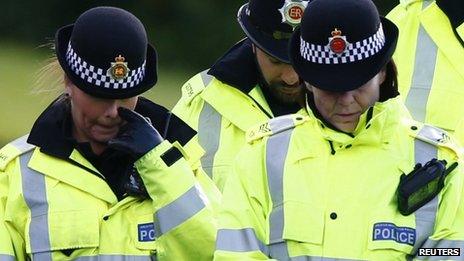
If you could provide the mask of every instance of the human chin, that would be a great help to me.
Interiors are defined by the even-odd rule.
[[[337,120],[331,123],[338,129],[344,132],[345,132],[349,133],[354,131],[357,125],[357,122],[359,121],[341,121]]]
[[[111,126],[107,126],[96,124],[91,127],[89,136],[95,141],[101,143],[105,143],[114,138],[117,136],[119,130],[119,126],[117,125]]]
[[[271,87],[271,91],[274,97],[280,101],[281,103],[288,104],[294,103],[298,101],[299,97],[301,94],[301,87],[290,86],[282,85],[274,85]]]

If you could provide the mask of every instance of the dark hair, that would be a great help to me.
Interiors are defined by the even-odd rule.
[[[395,62],[391,59],[386,65],[384,68],[386,71],[386,76],[384,81],[380,86],[379,102],[383,102],[391,98],[393,98],[399,95],[398,89],[398,85],[397,68]]]

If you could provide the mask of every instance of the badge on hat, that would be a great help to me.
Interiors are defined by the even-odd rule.
[[[332,52],[338,55],[340,55],[344,53],[348,45],[348,43],[346,39],[346,36],[343,36],[341,31],[336,28],[331,32],[332,37],[329,37],[329,47]]]
[[[117,80],[121,80],[127,78],[129,72],[129,68],[128,67],[127,62],[125,62],[125,58],[123,56],[119,55],[120,56],[115,57],[115,62],[111,62],[111,66],[109,70],[108,68],[108,73],[113,79]]]
[[[300,24],[303,13],[307,5],[307,1],[297,0],[285,0],[284,5],[279,10],[282,16],[282,22],[288,24],[293,27],[293,29]]]

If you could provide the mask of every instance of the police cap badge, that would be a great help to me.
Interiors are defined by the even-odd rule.
[[[123,56],[119,55],[120,56],[115,57],[115,62],[111,62],[111,66],[109,70],[108,69],[108,73],[113,79],[118,80],[125,79],[128,75],[129,69],[127,63],[126,61],[125,63],[125,59]]]
[[[282,22],[284,22],[288,24],[294,28],[298,25],[299,25],[305,9],[307,5],[307,1],[297,0],[285,0],[284,4],[283,5],[279,10],[282,16]]]

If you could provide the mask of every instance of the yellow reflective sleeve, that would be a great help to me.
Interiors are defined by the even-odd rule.
[[[174,148],[167,140],[159,145],[136,162],[135,165],[141,176],[148,192],[153,201],[155,232],[159,246],[157,256],[159,260],[211,260],[214,249],[216,226],[213,212],[208,198],[197,181],[189,164],[183,157],[174,161],[169,167],[162,158]]]
[[[177,103],[172,110],[174,114],[185,122],[191,127],[196,130],[198,130],[199,119],[201,111],[203,107],[204,101],[199,95],[205,88],[205,83],[209,83],[208,78],[205,71],[194,76],[185,83],[182,87],[182,95],[180,99]]]
[[[10,235],[6,227],[5,220],[5,209],[7,198],[8,191],[7,178],[6,173],[0,171],[0,260],[14,260],[14,253],[13,246]]]
[[[7,195],[13,194],[12,193],[11,183],[12,185],[11,177],[16,177],[20,176],[17,160],[13,159],[10,162],[3,171],[0,169],[0,260],[4,260],[8,261],[19,260],[17,261],[27,260],[25,241],[22,235],[25,231],[25,227],[17,227],[12,225],[11,222],[12,217],[8,213],[7,205],[9,200],[12,198]],[[26,209],[26,212],[20,213],[14,213],[25,218],[28,214]],[[15,208],[13,211],[18,212]],[[21,192],[17,192],[16,194]]]
[[[216,218],[220,209],[221,204],[222,194],[219,190],[215,183],[212,180],[201,167],[201,165],[194,170],[194,172],[196,180],[200,186],[203,190],[208,200]]]
[[[267,218],[269,206],[269,200],[265,186],[264,167],[257,158],[262,155],[255,150],[250,149],[251,146],[246,146],[239,154],[236,159],[234,165],[233,172],[227,180],[223,193],[223,199],[219,217],[219,227],[216,242],[216,248],[214,256],[214,260],[261,260],[268,259],[266,253],[266,240],[268,232],[267,225]]]

